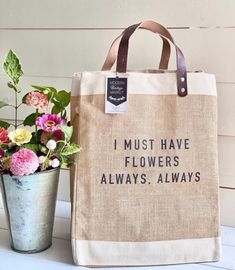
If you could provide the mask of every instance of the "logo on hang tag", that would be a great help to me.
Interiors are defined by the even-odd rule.
[[[105,106],[105,113],[124,113],[128,111],[128,103],[127,82],[127,76],[111,76],[113,77],[108,76],[106,79],[106,85]]]

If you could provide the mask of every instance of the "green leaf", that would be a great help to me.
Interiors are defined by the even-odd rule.
[[[8,144],[3,143],[2,145],[1,143],[0,149],[4,150],[8,150],[9,146]]]
[[[59,106],[55,105],[52,107],[51,113],[53,114],[57,114],[59,113],[64,109]]]
[[[49,153],[48,152],[48,148],[44,146],[41,145],[40,147],[40,151],[45,154]]]
[[[9,88],[15,89],[14,90],[15,92],[20,93],[21,92],[21,88],[19,86],[15,85],[14,85],[10,80],[7,84]]]
[[[73,132],[73,127],[71,126],[62,126],[61,128],[63,132],[65,137],[65,141],[69,143],[71,139]]]
[[[60,105],[64,108],[68,106],[70,102],[70,92],[66,92],[65,90],[62,90],[58,92],[55,98],[56,98],[57,101],[59,101]]]
[[[39,131],[38,129],[36,134],[36,132],[32,132],[32,137],[29,143],[32,144],[39,144],[41,141],[41,137],[43,130],[39,129]]]
[[[61,167],[66,167],[64,168],[68,167],[68,166],[73,164],[73,160],[69,157],[68,156],[64,156],[60,155],[59,158],[60,156],[61,163]]]
[[[36,117],[39,116],[43,115],[41,114],[31,113],[33,114],[28,115],[23,122],[24,127],[25,126],[28,125],[26,126],[31,126],[35,125],[36,121]]]
[[[61,118],[62,117],[63,119],[67,119],[67,111],[64,109],[62,112]]]
[[[28,93],[26,94],[22,97],[22,103],[27,104],[26,101],[26,100]]]
[[[32,85],[30,86],[37,90],[41,92],[48,91],[55,93],[57,93],[57,91],[54,87],[44,86],[40,86]]]
[[[17,85],[19,81],[19,78],[23,75],[23,71],[19,60],[15,53],[11,50],[8,53],[8,54],[3,65],[4,69],[6,73],[12,80],[15,86],[16,85]]]
[[[52,100],[52,101],[57,107],[61,107],[60,101],[59,103],[56,99],[54,99]]]
[[[49,100],[50,100],[57,94],[57,90],[53,87],[45,86],[41,86],[31,85],[33,88],[39,91],[44,93],[44,94],[48,96]]]
[[[26,143],[28,144],[23,144],[23,147],[28,149],[31,150],[36,153],[37,152],[40,150],[40,145],[38,144],[34,144]]]
[[[1,120],[0,121],[0,127],[1,127],[6,129],[10,127],[10,124],[8,122]]]
[[[9,104],[5,102],[0,100],[0,108],[7,106],[9,106]]]
[[[44,86],[40,86],[32,85],[30,86],[37,90],[41,92],[42,92],[48,87]]]
[[[77,153],[82,149],[77,145],[72,143],[72,144],[66,146],[64,150],[61,152],[60,153],[61,156],[69,156],[73,154]]]

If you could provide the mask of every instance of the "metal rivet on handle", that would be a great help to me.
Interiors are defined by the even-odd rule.
[[[181,92],[184,93],[185,92],[185,88],[181,88]]]
[[[185,78],[183,77],[181,77],[181,82],[184,82],[185,80]]]

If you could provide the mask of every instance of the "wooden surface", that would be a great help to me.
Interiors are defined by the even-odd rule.
[[[116,1],[102,0],[98,1],[84,0],[43,0],[39,1],[31,0],[0,0],[0,63],[1,67],[8,50],[13,49],[19,56],[24,68],[25,75],[21,84],[25,92],[29,90],[31,84],[55,86],[61,89],[70,89],[71,77],[74,71],[96,70],[100,69],[112,40],[121,32],[123,28],[146,19],[152,19],[168,26],[177,43],[185,53],[188,70],[204,70],[208,73],[216,73],[218,93],[218,129],[220,180],[220,185],[224,187],[221,191],[221,216],[222,224],[235,226],[235,208],[234,204],[235,190],[225,189],[227,187],[235,187],[235,73],[235,28],[228,28],[228,26],[235,26],[235,0],[227,0],[122,0]],[[140,31],[131,38],[128,68],[155,68],[160,58],[161,41],[153,34],[146,31]],[[69,201],[69,186],[68,171],[62,171],[58,199]],[[0,70],[0,98],[11,101],[13,97],[6,86],[7,78]],[[13,118],[13,112],[7,108],[0,111],[0,118],[9,119]],[[170,63],[170,69],[175,69],[175,52]],[[21,119],[31,110],[27,107],[20,115]]]
[[[53,243],[52,247],[45,251],[37,254],[27,255],[14,252],[10,249],[9,233],[6,227],[5,217],[0,200],[0,263],[0,270],[6,270],[38,270],[45,269],[56,270],[85,269],[81,267],[75,267],[73,263],[71,246],[70,241],[70,217],[69,215],[70,203],[58,201],[57,204],[55,224],[53,238]],[[220,262],[212,263],[189,264],[168,266],[148,267],[141,267],[137,269],[144,270],[142,269],[151,270],[210,270],[229,269],[227,270],[235,269],[235,262],[234,258],[235,250],[235,228],[227,227],[222,227],[222,257]],[[126,270],[130,268],[125,268],[112,268],[115,269]]]

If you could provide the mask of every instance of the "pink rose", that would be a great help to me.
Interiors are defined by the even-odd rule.
[[[8,130],[4,129],[5,128],[0,128],[0,145],[4,143],[9,143],[10,141],[8,137]]]

